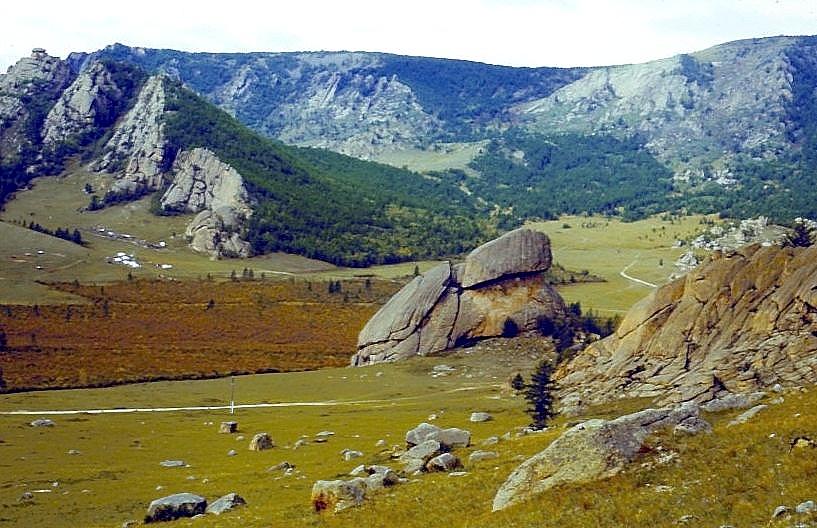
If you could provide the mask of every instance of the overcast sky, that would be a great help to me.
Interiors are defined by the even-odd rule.
[[[91,51],[115,42],[136,46],[219,52],[236,51],[357,50],[465,59],[516,66],[561,66],[613,64],[645,61],[701,49],[730,40],[763,36],[817,34],[817,0],[422,0],[400,1],[376,0],[199,1],[141,0],[122,2],[114,0],[40,1],[4,0],[0,9],[0,72],[35,47],[45,47],[51,54],[65,57],[70,51]]]

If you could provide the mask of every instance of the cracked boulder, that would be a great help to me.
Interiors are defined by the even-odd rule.
[[[765,387],[777,384],[792,386],[817,382],[817,246],[806,248],[765,247],[751,245],[733,253],[715,253],[708,262],[679,279],[656,290],[632,308],[614,334],[592,344],[555,373],[562,402],[576,408],[626,398],[653,398],[660,403],[731,401],[736,395],[753,393]]]
[[[546,283],[543,274],[551,265],[550,243],[547,235],[522,227],[473,250],[461,264],[443,263],[415,278],[388,301],[365,326],[358,338],[358,351],[352,359],[352,365],[363,365],[386,361],[395,361],[413,356],[439,353],[469,341],[503,335],[508,320],[513,321],[515,327],[523,331],[535,329],[539,317],[559,318],[565,314],[564,303],[556,291]]]

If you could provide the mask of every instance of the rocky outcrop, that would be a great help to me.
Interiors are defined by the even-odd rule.
[[[115,128],[111,137],[105,147],[105,155],[93,164],[93,169],[115,173],[118,177],[109,192],[121,195],[131,195],[158,190],[163,187],[163,174],[170,163],[166,158],[166,141],[164,136],[162,119],[165,109],[164,77],[156,75],[149,78],[140,91],[134,105]]]
[[[109,70],[103,63],[94,62],[79,74],[72,84],[64,91],[45,119],[42,135],[44,144],[51,145],[95,132],[97,128],[110,125],[116,118],[117,102],[126,96],[125,92],[115,83]]]
[[[503,335],[508,326],[524,331],[534,329],[539,317],[558,318],[564,316],[564,303],[556,291],[546,284],[542,273],[551,266],[550,240],[542,233],[523,228],[511,232],[474,250],[462,264],[443,263],[414,279],[390,299],[363,328],[358,339],[358,352],[352,359],[352,365],[362,365],[442,352],[468,340]]]
[[[630,310],[614,335],[592,344],[555,373],[563,404],[568,408],[606,402],[621,398],[654,398],[660,402],[710,401],[731,393],[749,393],[774,384],[790,385],[817,383],[817,247],[801,248],[764,247],[753,245],[731,254],[716,252],[708,262],[679,279],[656,290]]]
[[[25,147],[39,144],[40,140],[38,126],[31,126],[30,121],[33,115],[29,102],[34,101],[39,106],[47,108],[57,100],[62,92],[73,81],[73,75],[67,63],[58,58],[47,55],[44,50],[35,47],[30,57],[23,58],[9,68],[6,74],[0,74],[0,159],[7,163],[15,159]]]
[[[160,200],[161,207],[167,212],[186,213],[198,213],[187,227],[186,234],[193,249],[213,256],[248,257],[251,253],[251,245],[242,239],[246,221],[252,213],[249,196],[241,175],[229,165],[223,162],[212,152],[203,148],[196,148],[190,151],[181,151],[174,160],[172,181]]]
[[[586,482],[613,476],[635,460],[641,452],[647,437],[656,431],[692,421],[702,421],[698,416],[699,410],[696,404],[686,404],[677,408],[649,409],[612,420],[593,419],[570,428],[543,451],[522,463],[501,486],[494,497],[492,509],[496,512],[561,484]]]

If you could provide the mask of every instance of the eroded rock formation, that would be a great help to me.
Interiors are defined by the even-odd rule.
[[[563,404],[567,409],[624,398],[649,397],[661,402],[708,401],[730,393],[748,393],[777,383],[791,385],[817,382],[817,247],[803,248],[764,247],[753,245],[731,254],[715,253],[710,261],[681,278],[655,291],[631,309],[614,335],[592,344],[556,373]]]
[[[462,342],[479,338],[503,335],[509,325],[520,330],[533,330],[539,317],[557,318],[564,315],[564,303],[556,291],[546,284],[542,273],[551,266],[550,240],[542,233],[523,228],[511,232],[474,250],[461,264],[443,263],[414,279],[390,299],[367,324],[358,336],[358,353],[352,358],[352,366],[403,359],[412,356],[438,353],[451,348]]]
[[[115,83],[109,70],[103,63],[95,62],[79,74],[72,84],[65,90],[49,112],[43,125],[43,142],[47,145],[63,142],[84,134],[91,133],[99,127],[111,124],[116,117],[115,112],[116,102],[126,96],[123,90]]]
[[[163,174],[169,163],[166,159],[166,141],[163,130],[163,117],[165,109],[165,94],[163,77],[158,75],[148,78],[138,95],[135,104],[125,115],[114,131],[105,148],[105,155],[92,166],[97,170],[103,170],[117,174],[117,179],[110,191],[119,194],[131,195],[158,190],[163,186]]]

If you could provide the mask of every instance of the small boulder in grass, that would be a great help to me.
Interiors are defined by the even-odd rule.
[[[54,427],[55,423],[53,420],[44,418],[34,419],[31,423],[30,421],[30,426],[35,427]]]
[[[253,451],[260,451],[270,449],[274,447],[274,442],[269,434],[265,432],[261,432],[256,434],[250,442],[249,449]]]
[[[207,505],[207,501],[203,497],[190,493],[180,493],[157,499],[151,502],[148,508],[144,521],[146,524],[156,522],[167,521],[171,521],[182,518],[187,518],[196,516],[205,512]]]
[[[206,507],[206,514],[212,514],[219,515],[242,505],[246,505],[246,501],[242,497],[235,493],[231,493],[221,497]]]
[[[226,434],[230,434],[238,432],[238,423],[234,421],[226,421],[221,423],[219,429],[219,433]]]
[[[486,422],[492,420],[493,418],[489,413],[483,412],[472,412],[470,416],[470,422],[477,423]]]

